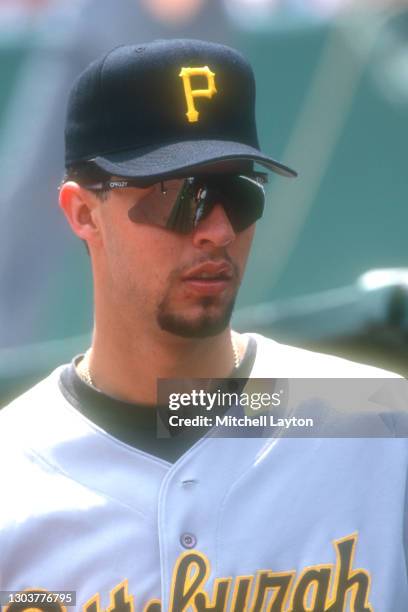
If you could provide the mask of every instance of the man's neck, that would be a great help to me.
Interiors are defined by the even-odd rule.
[[[220,335],[208,338],[192,339],[180,338],[161,331],[162,336],[154,339],[149,335],[140,334],[136,338],[123,338],[120,342],[115,335],[108,333],[100,334],[96,328],[88,361],[89,373],[93,385],[106,394],[128,402],[136,403],[157,404],[157,380],[161,378],[185,379],[204,378],[227,378],[237,365],[237,361],[241,360],[246,348],[247,338],[227,329]]]

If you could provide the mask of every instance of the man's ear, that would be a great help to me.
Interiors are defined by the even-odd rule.
[[[97,220],[97,210],[99,201],[94,195],[74,181],[67,181],[61,185],[59,193],[59,203],[74,233],[81,239],[85,241],[88,245],[100,240],[101,236]]]

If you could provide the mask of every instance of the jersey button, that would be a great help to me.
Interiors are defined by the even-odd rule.
[[[181,535],[180,540],[181,543],[184,548],[189,549],[193,548],[196,546],[197,542],[197,538],[192,534],[188,533],[185,533]]]

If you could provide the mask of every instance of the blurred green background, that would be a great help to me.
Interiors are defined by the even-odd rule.
[[[343,355],[408,374],[408,291],[406,230],[408,223],[407,187],[408,69],[408,9],[401,3],[382,3],[300,2],[257,0],[193,1],[77,0],[73,2],[17,1],[0,3],[0,220],[0,405],[88,345],[92,319],[92,288],[88,257],[82,245],[71,234],[57,206],[57,188],[63,172],[63,127],[66,97],[73,79],[93,58],[118,44],[176,36],[202,38],[232,45],[242,51],[253,64],[257,82],[257,112],[260,143],[264,151],[298,170],[300,177],[294,181],[271,175],[266,215],[258,227],[256,240],[238,302],[235,324],[238,329],[263,332],[283,341]],[[364,275],[370,269],[385,272]]]

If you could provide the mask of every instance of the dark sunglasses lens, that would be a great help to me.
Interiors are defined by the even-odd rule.
[[[232,177],[225,183],[222,191],[225,196],[224,207],[233,228],[235,232],[240,232],[246,229],[262,217],[265,201],[265,191],[262,183],[257,182],[255,178],[243,175]]]
[[[166,228],[171,217],[180,193],[185,181],[182,179],[177,179],[164,182],[164,184],[158,183],[146,189],[135,205],[128,212],[129,219],[134,223],[150,225]]]
[[[200,177],[181,180],[166,181],[163,185],[157,184],[149,188],[146,193],[128,213],[131,221],[165,228],[178,233],[188,234],[209,214],[214,206],[219,203],[224,207],[234,231],[238,232],[242,231],[251,225],[262,216],[264,205],[264,187],[253,178],[242,175],[204,178]]]
[[[163,185],[159,183],[150,187],[137,203],[130,209],[128,215],[132,222],[151,225],[167,229],[182,234],[188,234],[196,227],[200,220],[204,218],[211,209],[208,197],[208,188],[196,179],[190,178],[178,180],[166,181]]]
[[[166,224],[166,228],[176,232],[186,234],[190,233],[205,216],[208,212],[207,195],[205,186],[202,186],[195,178],[187,178],[180,190]]]

